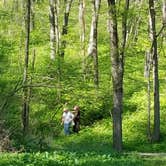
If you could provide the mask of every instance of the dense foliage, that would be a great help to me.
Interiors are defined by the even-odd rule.
[[[22,82],[24,62],[24,43],[25,39],[24,18],[24,9],[20,0],[18,4],[13,1],[0,2],[0,19],[1,19],[0,32],[0,120],[3,127],[10,138],[10,147],[7,149],[33,152],[31,151],[58,150],[54,152],[14,154],[11,155],[3,154],[0,159],[0,165],[51,165],[106,165],[110,164],[117,165],[148,165],[150,161],[154,165],[158,162],[164,165],[162,160],[158,159],[154,162],[149,159],[142,160],[136,155],[129,156],[125,155],[110,154],[111,150],[112,126],[112,120],[110,115],[112,108],[112,86],[110,72],[111,69],[109,47],[109,40],[107,28],[107,5],[106,0],[102,2],[99,18],[98,37],[99,79],[99,86],[97,90],[93,82],[93,60],[89,56],[83,57],[79,34],[78,9],[78,1],[73,2],[69,18],[68,34],[64,37],[67,42],[66,46],[64,59],[61,64],[62,73],[60,84],[58,80],[58,58],[53,61],[49,58],[50,50],[48,4],[48,0],[35,1],[35,28],[31,30],[30,39],[30,60],[28,72],[29,78],[29,82],[33,85],[31,90],[29,136],[23,137],[22,133]],[[163,152],[166,147],[166,131],[165,127],[166,123],[165,118],[166,117],[165,82],[166,75],[165,68],[165,29],[158,39],[159,63],[160,97],[161,117],[161,142],[157,144],[149,144],[147,137],[147,81],[144,76],[145,52],[150,49],[151,45],[148,32],[148,6],[146,1],[138,5],[137,3],[132,1],[129,12],[128,23],[128,40],[125,52],[124,95],[123,126],[123,132],[124,148],[128,151],[143,151],[153,152],[158,151]],[[65,138],[62,133],[62,127],[60,123],[62,110],[66,103],[71,110],[76,103],[81,109],[81,131],[79,135]],[[85,25],[86,23],[85,45],[87,51],[90,30],[91,18],[91,3],[87,0],[86,4]],[[157,32],[159,32],[162,26],[161,2],[155,2],[156,8]],[[124,14],[120,2],[118,8],[118,21],[120,26],[121,16]],[[82,68],[82,64],[85,59],[87,64],[86,68],[87,73],[85,80]],[[63,21],[63,7],[60,8],[61,16],[60,25]],[[32,65],[34,54],[36,55],[34,69]],[[151,113],[151,124],[153,124],[153,113]],[[118,30],[121,31],[121,25]]]

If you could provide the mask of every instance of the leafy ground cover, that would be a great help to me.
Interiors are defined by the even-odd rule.
[[[165,166],[166,164],[166,157],[147,157],[141,158],[139,155],[132,153],[129,155],[113,153],[107,154],[99,154],[94,152],[88,153],[79,153],[73,152],[59,151],[55,151],[50,153],[46,152],[42,153],[32,153],[12,154],[1,154],[0,159],[0,165],[3,166],[47,166],[45,165],[52,166],[56,166],[54,165],[61,166],[71,166],[75,165],[82,166],[107,166],[111,165],[120,166],[154,166],[158,165]]]
[[[116,153],[112,148],[112,134],[111,130],[112,126],[111,120],[110,118],[106,119],[96,122],[93,126],[89,127],[83,127],[79,134],[72,134],[66,137],[62,134],[51,142],[48,151],[41,152],[7,153],[1,153],[0,158],[0,166],[71,166],[75,165],[82,166],[108,166],[112,165],[119,166],[154,166],[158,165],[165,166],[166,164],[166,156],[164,152],[166,144],[164,140],[164,134],[162,137],[161,142],[156,144],[148,143],[146,136],[146,132],[144,128],[139,125],[142,119],[143,113],[138,112],[140,118],[136,121],[134,118],[130,119],[126,116],[124,120],[124,125],[126,129],[132,123],[134,127],[129,130],[125,129],[123,135],[124,133],[124,149],[122,153]],[[141,152],[145,152],[150,155],[143,155],[146,153],[139,153]],[[137,132],[133,132],[134,128]],[[153,153],[157,154],[159,155],[153,155]]]

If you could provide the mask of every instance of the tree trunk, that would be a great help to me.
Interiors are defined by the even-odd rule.
[[[153,141],[159,141],[160,137],[160,113],[159,90],[159,86],[158,69],[158,58],[157,47],[157,43],[156,26],[155,13],[154,0],[149,0],[149,9],[151,24],[151,33],[152,39],[153,57],[153,74],[154,80],[153,84],[154,91],[153,89],[154,101],[154,126],[153,137]]]
[[[56,55],[60,56],[59,55],[59,54],[60,50],[59,52],[60,46],[60,38],[59,23],[59,9],[60,3],[59,5],[59,0],[56,0],[55,9],[55,32],[56,46]]]
[[[98,65],[98,61],[97,44],[97,33],[98,19],[100,7],[101,0],[94,0],[92,1],[93,5],[93,13],[91,25],[90,40],[89,39],[88,55],[89,55],[93,57],[94,71],[94,83],[96,86],[97,88],[99,85],[99,78]]]
[[[35,27],[35,0],[31,0],[31,29],[32,31]]]
[[[66,6],[64,14],[64,17],[62,31],[62,35],[61,50],[61,55],[60,53],[61,57],[64,57],[66,45],[66,40],[64,38],[65,34],[66,36],[68,32],[68,27],[69,15],[71,7],[73,0],[67,0],[67,3],[66,0],[65,1],[66,5],[65,3]]]
[[[121,67],[123,62],[121,58],[120,58],[118,42],[117,20],[116,11],[115,0],[108,0],[109,14],[109,22],[108,27],[110,35],[110,41],[111,53],[110,51],[112,66],[112,73],[113,91],[113,108],[112,112],[113,118],[113,148],[118,151],[121,151],[122,149],[122,111],[123,105],[122,107],[123,91],[123,72]]]
[[[23,111],[22,115],[23,127],[23,131],[24,135],[26,135],[28,131],[29,121],[29,98],[28,96],[29,92],[27,87],[26,86],[28,82],[28,71],[29,55],[29,47],[30,31],[30,14],[31,4],[31,0],[26,0],[26,7],[25,24],[25,30],[26,34],[25,45],[25,54],[24,65],[23,82],[23,108],[22,113]]]
[[[129,4],[129,0],[125,0],[125,4],[123,13],[122,14],[122,36],[120,52],[120,58],[121,64],[120,62],[120,67],[122,71],[122,76],[123,78],[124,68],[124,59],[125,49],[127,38],[127,20],[128,16]]]
[[[163,0],[163,9],[162,7],[163,11],[162,9],[163,15],[163,25],[166,26],[166,0]]]
[[[32,68],[31,66],[32,70],[31,68],[32,73],[34,73],[35,67],[36,54],[36,50],[34,48],[33,51],[33,55],[32,64]],[[32,96],[32,86],[30,86],[29,89],[29,104]],[[33,78],[34,77],[30,76],[30,85],[33,85]]]
[[[50,54],[50,58],[51,60],[55,60],[55,0],[49,0],[49,6],[50,6],[49,10],[50,8],[49,13],[50,27],[50,50],[51,48]]]
[[[5,8],[6,6],[6,0],[3,0],[3,4]]]
[[[148,139],[151,143],[152,139],[151,126],[151,94],[150,96],[151,92],[151,88],[150,84],[151,86],[150,74],[152,61],[151,58],[152,60],[151,56],[151,52],[147,51],[145,57],[146,57],[145,62],[145,69],[144,73],[145,77],[147,80],[147,116],[148,114],[147,119],[147,133]]]
[[[85,1],[83,0],[79,0],[79,17],[80,29],[80,33],[81,49],[81,54],[83,55],[82,58],[83,59],[82,63],[83,77],[85,81],[86,78],[86,68],[85,53],[85,20],[84,16],[85,12]]]

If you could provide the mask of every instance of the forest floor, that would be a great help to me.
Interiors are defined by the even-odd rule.
[[[112,148],[112,133],[110,129],[110,119],[97,122],[97,123],[92,126],[83,127],[79,133],[77,134],[72,133],[72,134],[68,136],[64,136],[63,131],[63,127],[61,135],[52,139],[47,140],[50,146],[46,149],[42,151],[32,150],[28,152],[12,153],[0,153],[0,166],[157,166],[166,166],[165,140],[165,136],[163,136],[161,142],[155,144],[149,143],[144,140],[143,143],[141,134],[140,136],[129,133],[128,134],[124,133],[124,144],[123,151],[120,153],[115,152]]]

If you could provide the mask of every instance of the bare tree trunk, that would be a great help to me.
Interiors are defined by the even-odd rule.
[[[49,11],[50,25],[50,50],[51,48],[50,54],[50,58],[51,60],[55,60],[55,0],[49,0],[50,11],[49,9],[50,13]]]
[[[55,31],[56,45],[56,55],[60,56],[59,55],[59,54],[60,50],[59,52],[60,46],[60,38],[59,23],[59,7],[60,5],[59,0],[56,0],[55,9]]]
[[[28,131],[29,123],[29,98],[28,96],[29,92],[27,87],[26,86],[28,82],[28,71],[29,55],[29,47],[30,31],[30,14],[31,4],[31,0],[26,0],[26,8],[25,25],[26,36],[25,43],[25,53],[24,66],[23,83],[23,108],[22,113],[23,111],[22,115],[23,127],[23,131],[24,135],[26,135]]]
[[[86,78],[86,67],[85,54],[85,50],[86,52],[85,47],[85,20],[84,16],[85,12],[85,0],[79,0],[79,16],[80,30],[80,34],[81,48],[81,52],[83,56],[82,59],[83,59],[82,66],[84,81]]]
[[[33,53],[32,66],[32,73],[34,73],[35,67],[36,54],[36,50],[34,49],[33,48]],[[30,86],[29,89],[29,104],[32,96],[32,86]],[[33,79],[31,75],[30,80],[30,85],[33,85]]]
[[[162,7],[163,11],[162,9],[163,15],[163,25],[166,26],[166,0],[163,0],[163,9]]]
[[[68,27],[69,15],[71,7],[73,0],[65,0],[66,8],[65,7],[64,18],[62,30],[62,34],[61,49],[61,55],[60,53],[61,57],[64,57],[66,45],[66,39],[64,39],[64,37],[68,32]]]
[[[32,31],[35,27],[35,0],[31,0],[31,29]]]
[[[125,0],[125,4],[123,13],[122,14],[122,41],[121,39],[122,43],[121,41],[120,56],[121,61],[120,65],[121,65],[120,67],[122,71],[122,76],[124,72],[124,57],[126,44],[127,38],[127,20],[128,16],[129,4],[129,0]]]
[[[154,0],[149,0],[149,8],[151,24],[150,31],[151,31],[152,39],[153,57],[153,74],[154,80],[153,84],[154,91],[153,89],[154,101],[154,126],[153,137],[153,141],[159,141],[160,137],[160,113],[159,90],[159,86],[158,69],[158,58],[157,47],[157,43],[156,26],[155,13]]]
[[[50,20],[50,48],[51,46],[50,58],[51,60],[55,60],[56,57],[57,67],[57,101],[60,102],[61,98],[61,67],[63,60],[62,56],[61,58],[60,47],[60,39],[59,22],[59,9],[60,3],[59,5],[59,0],[49,0],[50,12],[49,16]]]
[[[59,104],[61,101],[61,87],[62,89],[61,85],[62,69],[63,57],[61,56],[60,39],[60,33],[59,18],[59,14],[60,2],[61,1],[57,0],[55,6],[55,32],[56,38],[55,36],[56,40],[56,54],[58,59],[58,63],[57,78],[58,78],[57,81],[57,100]]]
[[[119,48],[118,43],[119,43],[118,39],[117,20],[116,11],[115,0],[108,0],[109,14],[109,23],[108,27],[110,35],[110,43],[111,51],[110,51],[112,66],[112,72],[113,92],[113,108],[112,112],[113,118],[113,148],[118,151],[121,151],[122,149],[122,111],[123,107],[122,103],[123,95],[123,72],[121,66],[123,66],[122,63],[123,63],[121,58],[120,57]]]
[[[98,61],[97,44],[97,33],[98,19],[100,7],[101,0],[94,0],[92,1],[93,5],[93,13],[91,25],[90,40],[89,39],[88,55],[89,55],[93,57],[94,71],[94,83],[96,86],[97,88],[99,85],[99,78],[98,65]]]
[[[6,7],[6,0],[3,0],[3,6]]]
[[[147,51],[145,57],[146,57],[145,62],[145,74],[144,72],[145,77],[147,80],[147,112],[148,116],[147,123],[147,133],[148,139],[151,143],[152,139],[151,126],[151,94],[150,96],[151,88],[150,73],[151,69],[152,61],[151,63],[152,59],[151,56],[151,52]]]

